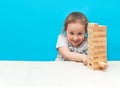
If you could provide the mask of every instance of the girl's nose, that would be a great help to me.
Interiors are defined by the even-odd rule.
[[[78,39],[77,35],[76,37],[75,35],[73,38],[74,41],[77,41]]]

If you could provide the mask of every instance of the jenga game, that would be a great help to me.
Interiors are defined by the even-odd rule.
[[[89,58],[87,66],[94,70],[103,70],[107,68],[107,40],[106,35],[107,37],[106,32],[106,26],[103,26],[96,23],[88,23],[88,58]]]

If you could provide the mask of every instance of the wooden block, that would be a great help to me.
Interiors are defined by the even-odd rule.
[[[106,44],[103,45],[103,44],[98,45],[94,44],[91,45],[90,43],[88,46],[88,51],[92,50],[90,51],[96,50],[94,51],[98,50],[102,50],[106,49]],[[94,47],[94,45],[95,45],[95,46]]]
[[[98,43],[99,42],[95,42],[91,43],[93,42],[88,42],[90,48],[91,47],[98,47],[98,45],[102,46],[106,46],[106,42],[102,42]]]
[[[106,69],[107,67],[107,62],[99,62],[99,65],[103,68],[101,69]]]
[[[106,54],[106,50],[100,51],[94,51],[94,52],[90,50],[88,50],[88,55],[93,56],[98,56]]]
[[[106,54],[106,50],[97,50],[92,52],[97,55],[98,54]]]
[[[98,63],[99,62],[95,62],[89,61],[87,66],[92,69],[95,70],[99,70],[99,66],[100,67]]]
[[[89,54],[96,54],[101,53],[102,54],[106,54],[106,51],[108,50],[104,49],[96,49],[98,50],[95,49],[91,50],[93,49],[89,48],[88,49]],[[102,53],[102,51],[103,51],[103,52]]]
[[[106,57],[99,56],[101,57],[97,57],[89,58],[94,62],[107,62]]]
[[[92,31],[96,32],[94,31],[98,30],[99,27],[97,23],[88,23],[88,32],[92,30]]]
[[[101,70],[106,69],[107,65],[107,63],[105,62],[98,62],[100,61],[97,62],[89,61],[87,65],[88,67],[94,70]]]
[[[105,38],[106,36],[106,34],[95,34],[97,35],[92,34],[87,36],[89,37],[87,38],[95,38],[93,39],[98,38]]]
[[[106,35],[106,32],[94,32],[96,33],[92,32],[89,32],[88,38],[89,36],[100,35]]]
[[[89,61],[90,60],[94,61],[95,59],[95,61],[100,59],[101,60],[106,61],[107,55],[105,53],[104,55],[92,56],[92,55],[87,57],[89,57]]]
[[[97,43],[106,44],[106,38],[101,38],[97,39],[93,38],[95,39],[88,39],[88,44],[92,44]]]
[[[99,32],[106,32],[107,27],[102,25],[99,25],[99,30],[98,28]]]
[[[106,32],[106,26],[95,24],[97,23],[88,23],[88,32]]]
[[[93,29],[89,29],[88,32],[91,33],[106,33],[106,29],[100,29],[98,26],[98,28],[94,30],[94,27]],[[98,31],[98,29],[99,29],[99,30]]]

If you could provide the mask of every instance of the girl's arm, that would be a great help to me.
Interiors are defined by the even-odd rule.
[[[69,48],[65,46],[60,47],[58,49],[59,53],[63,56],[63,59],[64,57],[66,61],[67,60],[79,62],[83,62],[83,64],[86,60],[87,62],[87,55],[83,54],[73,53],[75,52],[70,52]]]

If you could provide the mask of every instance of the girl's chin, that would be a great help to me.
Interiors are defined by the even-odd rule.
[[[71,44],[74,46],[79,46],[81,44]]]

